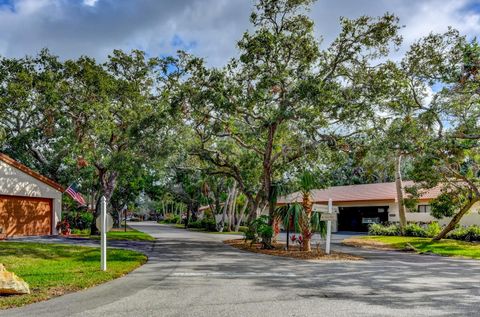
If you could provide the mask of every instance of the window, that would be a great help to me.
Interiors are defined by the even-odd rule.
[[[417,208],[418,212],[423,213],[430,213],[431,211],[431,206],[429,205],[418,205]]]

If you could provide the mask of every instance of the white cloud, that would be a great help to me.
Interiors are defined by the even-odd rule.
[[[64,58],[74,58],[84,54],[90,55],[102,60],[115,48],[128,50],[134,48],[146,50],[150,55],[160,55],[171,54],[184,45],[192,52],[207,59],[211,65],[220,65],[236,54],[236,42],[249,26],[248,17],[254,1],[236,0],[143,0],[129,1],[105,0],[14,0],[14,11],[6,6],[0,6],[0,54],[7,56],[22,56],[26,54],[34,54],[44,47],[50,48],[52,52]],[[415,1],[393,0],[319,0],[312,9],[311,15],[316,24],[316,33],[324,37],[325,43],[329,43],[339,31],[338,19],[341,15],[353,18],[362,15],[371,15],[378,16],[387,11],[396,13],[406,27],[401,30],[405,40],[405,46],[417,38],[432,31],[440,32],[446,30],[450,24],[471,37],[480,34],[480,12],[468,9],[479,0],[429,0]]]
[[[88,6],[95,6],[95,4],[96,4],[98,0],[84,0],[83,3]]]

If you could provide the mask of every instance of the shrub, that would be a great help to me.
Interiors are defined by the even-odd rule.
[[[188,227],[191,228],[200,229],[202,228],[202,224],[201,221],[192,221],[188,223]]]
[[[428,237],[432,237],[432,238],[439,234],[442,228],[441,227],[438,222],[433,222],[429,224],[428,224],[426,228],[426,236]]]
[[[201,223],[201,227],[205,229],[210,232],[214,232],[217,231],[217,227],[216,222],[214,218],[206,217],[205,217],[200,221]]]
[[[274,230],[272,227],[267,225],[268,226],[262,226],[260,230],[259,231],[259,235],[262,239],[262,241],[269,241],[273,238]]]
[[[480,241],[480,227],[476,225],[471,225],[473,226],[465,227],[461,227],[456,229],[452,231],[448,234],[447,238],[466,241]]]
[[[245,240],[251,240],[253,243],[258,241],[258,238],[261,238],[262,247],[265,249],[272,249],[272,239],[274,232],[272,227],[268,223],[268,216],[263,215],[258,218],[251,223],[248,230],[245,233]]]
[[[368,231],[370,235],[389,236],[395,236],[400,234],[400,230],[398,225],[394,224],[389,225],[377,224],[371,224],[369,227],[369,231]]]
[[[414,223],[410,223],[412,224],[407,224],[405,227],[405,234],[406,236],[417,237],[427,237],[427,233],[426,229],[425,229],[419,225]]]
[[[91,227],[93,220],[94,222],[94,217],[92,213],[83,211],[81,212],[69,212],[64,214],[62,218],[63,218],[63,220],[67,221],[72,229],[77,229],[81,230],[88,229]]]
[[[258,239],[258,237],[255,230],[251,227],[247,227],[247,229],[244,233],[244,236],[245,240],[249,240],[253,242],[252,243],[256,242]]]
[[[248,231],[248,226],[240,226],[239,228],[239,232],[243,232],[244,233]]]
[[[163,221],[165,223],[170,223],[175,224],[180,222],[180,216],[175,214],[167,213],[164,218]]]

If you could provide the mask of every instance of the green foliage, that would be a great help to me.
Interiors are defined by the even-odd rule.
[[[320,213],[318,212],[313,212],[311,219],[311,225],[312,233],[319,233],[322,238],[325,238],[327,233],[327,225],[325,221],[320,221]]]
[[[215,219],[206,217],[205,217],[200,220],[195,221],[193,222],[189,222],[188,227],[190,228],[203,229],[210,232],[216,232],[217,230],[216,222]]]
[[[258,229],[258,231],[259,235],[264,243],[266,243],[272,239],[273,237],[274,232],[272,227],[270,226],[263,226]]]
[[[447,238],[452,239],[467,241],[480,241],[480,226],[474,225],[467,227],[461,227],[454,230],[450,232],[447,236]]]
[[[254,243],[258,240],[258,236],[256,230],[252,226],[248,226],[246,231],[244,231],[244,235],[245,241],[250,241],[253,243]]]
[[[419,225],[414,223],[410,223],[405,226],[405,234],[406,236],[417,237],[427,237],[427,232],[425,228]]]
[[[300,174],[299,179],[299,183],[298,187],[305,193],[308,193],[315,189],[319,189],[319,183],[318,185],[317,179],[313,173],[305,170]]]
[[[204,228],[208,231],[212,232],[217,231],[216,222],[214,218],[204,217],[201,221],[201,226]]]
[[[71,234],[78,235],[86,236],[90,235],[90,228],[82,229],[75,229],[75,228],[71,230]]]
[[[302,217],[305,217],[305,212],[302,205],[299,203],[293,203],[277,207],[275,213],[275,217],[281,220],[285,229],[293,226],[295,231],[301,231],[300,222]],[[326,234],[326,222],[320,220],[320,213],[314,211],[310,219],[311,233],[319,233],[322,238],[325,238]]]
[[[250,224],[249,228],[245,233],[245,240],[251,240],[252,243],[256,242],[260,240],[262,243],[264,248],[271,248],[271,241],[273,237],[274,232],[272,226],[269,225],[269,216],[263,215],[256,219]]]
[[[375,224],[371,224],[369,227],[369,232],[368,230],[369,235],[388,236],[395,236],[400,235],[400,229],[398,225],[394,224],[389,225]]]
[[[167,213],[164,218],[162,222],[169,224],[179,224],[181,221],[181,217],[178,215],[173,214],[169,213]]]
[[[249,227],[247,226],[239,226],[239,232],[245,233],[247,232]]]
[[[62,214],[63,219],[68,221],[73,232],[74,229],[79,230],[83,230],[87,229],[89,230],[94,220],[94,215],[90,212],[83,211],[77,212],[72,211],[67,213]]]
[[[438,222],[435,221],[428,224],[425,230],[426,232],[426,236],[432,238],[436,236],[440,233],[442,228]]]
[[[431,208],[431,213],[435,218],[452,217],[461,207],[465,202],[465,200],[457,190],[456,192],[444,192],[440,194],[437,198],[430,202]]]
[[[241,189],[251,202],[258,205],[251,205],[250,216],[254,213],[259,205],[274,198],[275,184],[289,173],[301,170],[324,158],[323,148],[338,150],[344,145],[342,138],[358,126],[367,126],[366,122],[375,113],[371,106],[374,88],[369,73],[378,58],[387,54],[391,46],[400,43],[398,19],[390,13],[378,18],[363,16],[353,20],[343,18],[340,22],[341,30],[336,39],[322,50],[314,33],[314,23],[306,13],[313,1],[307,0],[289,1],[263,0],[258,2],[251,16],[252,26],[238,42],[239,58],[234,58],[225,68],[209,68],[198,58],[182,54],[178,61],[188,75],[178,89],[178,104],[187,108],[188,120],[192,122],[194,139],[191,152],[210,170],[236,179]],[[268,212],[273,219],[273,203]],[[359,94],[372,88],[372,94]]]
[[[425,225],[421,225],[414,223],[409,223],[405,228],[405,236],[414,237],[425,237],[432,238],[438,235],[442,229],[438,222],[432,222]],[[460,227],[450,232],[446,238],[467,241],[480,241],[480,227],[475,225],[467,227]],[[369,235],[384,236],[400,236],[400,231],[399,226],[395,224],[388,225],[376,224],[372,224],[369,228]]]

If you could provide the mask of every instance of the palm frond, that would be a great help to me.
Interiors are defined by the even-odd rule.
[[[300,231],[300,224],[299,226],[300,219],[302,216],[304,212],[303,206],[300,204],[298,203],[296,203],[291,205],[292,212],[292,216],[294,227],[296,231]]]
[[[309,171],[304,170],[300,176],[299,180],[299,184],[300,190],[304,193],[309,193],[309,192],[317,187],[317,181],[314,175]]]
[[[314,232],[318,232],[322,238],[325,238],[326,236],[326,224],[324,221],[320,221],[320,213],[316,212],[314,212],[311,219],[311,223],[312,231]]]

